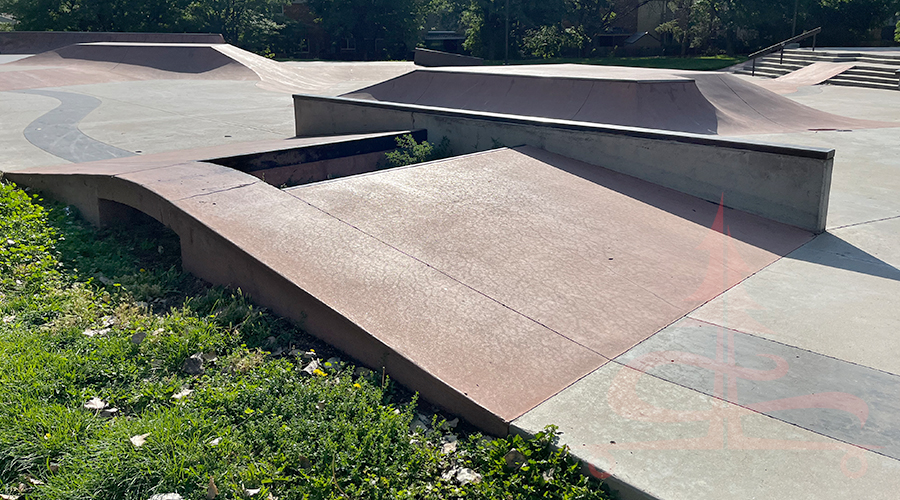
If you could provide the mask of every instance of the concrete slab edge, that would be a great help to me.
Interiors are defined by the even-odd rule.
[[[345,97],[335,97],[301,94],[293,94],[296,109],[296,102],[313,101],[324,101],[339,104],[351,104],[362,107],[411,112],[423,112],[438,116],[470,118],[511,124],[532,125],[542,125],[566,130],[587,131],[645,139],[664,140],[691,144],[712,146],[824,160],[834,158],[835,149],[791,145],[691,133],[615,125],[516,115],[426,106],[414,104],[395,103]],[[311,135],[299,130],[295,130],[298,136]],[[417,71],[439,71],[433,69]]]
[[[583,475],[596,478],[601,480],[618,493],[619,500],[660,500],[660,499],[627,482],[620,479],[614,475],[606,473],[596,467],[587,460],[578,454],[577,450],[569,448],[570,455],[580,462],[581,466],[580,471]],[[533,438],[534,434],[512,422],[509,426],[509,433],[519,435],[525,438]]]
[[[818,233],[824,232],[834,150],[762,143],[684,133],[568,121],[343,98],[295,95],[294,99],[297,136],[312,136],[424,128],[434,140],[443,136],[450,137],[453,154],[463,154],[510,144],[529,145],[622,173],[716,203]]]

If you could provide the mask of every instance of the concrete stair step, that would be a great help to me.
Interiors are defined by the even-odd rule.
[[[836,77],[826,81],[825,83],[833,85],[848,86],[868,88],[887,90],[898,90],[898,86],[896,82],[891,84],[843,78]]]
[[[861,79],[869,79],[876,81],[896,82],[898,78],[894,71],[888,72],[884,72],[855,69],[855,68],[839,74],[839,76],[850,77]]]

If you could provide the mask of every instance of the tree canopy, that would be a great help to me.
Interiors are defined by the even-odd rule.
[[[900,0],[802,0],[775,2],[768,0],[508,0],[311,0],[287,7],[299,15],[285,15],[286,0],[45,0],[0,0],[0,12],[15,17],[18,30],[201,32],[222,33],[227,42],[262,53],[295,56],[301,53],[324,57],[346,57],[360,59],[405,58],[428,29],[457,30],[467,36],[463,46],[472,55],[501,60],[506,54],[506,20],[509,15],[509,50],[511,57],[604,56],[623,38],[617,36],[634,32],[640,9],[652,8],[663,13],[661,23],[652,34],[661,40],[668,54],[705,54],[747,52],[774,43],[806,29],[823,26],[818,42],[825,45],[854,45],[877,42],[881,28],[897,23]],[[317,50],[308,50],[314,40]]]

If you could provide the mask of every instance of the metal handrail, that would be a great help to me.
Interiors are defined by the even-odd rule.
[[[817,28],[807,31],[763,49],[753,53],[748,56],[752,63],[751,76],[755,75],[755,66],[756,58],[770,54],[781,50],[780,60],[779,64],[783,64],[783,57],[784,49],[787,44],[794,43],[812,36],[813,40],[812,50],[815,51],[816,39],[816,35],[822,30],[821,26]]]

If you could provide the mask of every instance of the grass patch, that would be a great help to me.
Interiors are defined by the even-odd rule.
[[[180,271],[178,236],[155,224],[94,231],[66,207],[50,204],[7,183],[0,183],[0,493],[10,498],[147,499],[155,494],[176,493],[185,498],[373,499],[516,498],[601,499],[614,497],[603,484],[578,474],[579,466],[557,442],[552,426],[533,438],[489,439],[464,425],[454,428],[384,376],[331,358],[335,353],[288,322],[259,308],[240,292],[210,286]]]
[[[714,56],[707,57],[618,57],[596,58],[561,58],[539,59],[510,60],[509,64],[523,65],[534,64],[577,64],[636,67],[671,69],[703,71],[712,71],[722,69],[746,61],[746,57]],[[486,60],[485,65],[503,65],[503,60]]]

